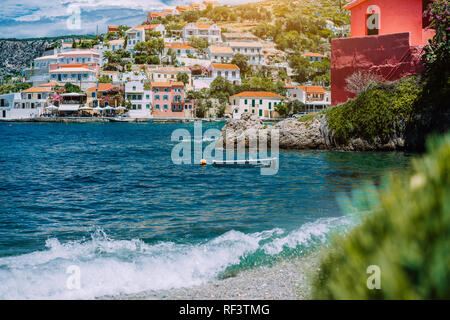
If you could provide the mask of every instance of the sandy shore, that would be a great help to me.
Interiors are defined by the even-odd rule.
[[[243,271],[236,276],[222,280],[218,280],[198,286],[186,288],[156,291],[148,291],[137,294],[103,297],[103,299],[136,299],[143,300],[147,299],[170,300],[178,300],[182,299],[191,300],[218,300],[223,299],[266,300],[274,300],[281,299],[285,300],[310,299],[311,289],[310,283],[311,275],[318,269],[318,252],[299,258],[280,262],[270,267],[262,267],[250,270]]]

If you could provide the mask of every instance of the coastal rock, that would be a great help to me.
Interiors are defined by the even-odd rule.
[[[345,144],[339,144],[333,136],[333,132],[329,129],[325,115],[321,114],[310,120],[295,119],[293,118],[286,119],[272,126],[265,125],[258,117],[248,114],[243,114],[241,119],[228,119],[226,124],[222,130],[222,134],[219,138],[216,145],[218,147],[225,147],[227,144],[236,147],[238,141],[243,141],[247,148],[251,140],[257,141],[258,136],[262,136],[267,135],[267,142],[269,147],[274,130],[278,130],[279,136],[279,148],[284,149],[315,150],[322,150],[326,149],[346,151],[388,151],[403,150],[405,143],[404,138],[397,136],[392,137],[386,144],[378,140],[371,143],[361,138],[352,138]]]

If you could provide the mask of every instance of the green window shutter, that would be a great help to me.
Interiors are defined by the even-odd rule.
[[[260,108],[259,113],[260,118],[262,115],[262,110]]]
[[[247,106],[247,99],[245,99],[244,102]]]
[[[269,111],[271,108],[271,102],[269,102],[268,107]]]

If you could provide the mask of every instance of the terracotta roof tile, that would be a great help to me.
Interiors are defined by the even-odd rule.
[[[238,94],[236,94],[230,97],[230,98],[239,97],[259,98],[281,98],[279,99],[285,98],[282,96],[272,92],[258,91],[246,91]]]

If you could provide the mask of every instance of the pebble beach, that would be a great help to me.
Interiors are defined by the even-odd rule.
[[[225,299],[230,300],[301,300],[310,299],[311,295],[311,277],[318,268],[319,258],[319,253],[315,252],[305,256],[299,257],[294,259],[281,261],[270,267],[262,267],[243,271],[234,277],[214,281],[194,287],[154,291],[148,291],[137,294],[128,295],[110,296],[104,297],[101,299],[164,300],[221,300]]]

